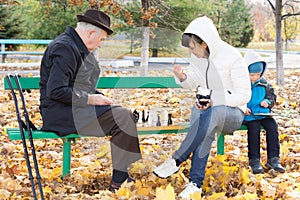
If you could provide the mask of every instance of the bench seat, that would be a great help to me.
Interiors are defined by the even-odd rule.
[[[75,142],[77,138],[78,139],[85,136],[81,136],[75,133],[65,136],[61,137],[53,132],[44,131],[40,130],[32,130],[32,139],[62,139],[63,143],[63,162],[62,177],[63,179],[66,175],[70,175],[71,163],[71,141]],[[182,124],[180,125],[163,126],[155,127],[138,127],[138,135],[144,135],[154,134],[185,133],[189,131],[190,125],[188,124]],[[6,132],[10,140],[22,140],[19,128],[6,128]],[[224,134],[218,134],[217,145],[217,153],[223,155],[224,153]],[[25,138],[28,139],[28,132],[24,130]],[[243,124],[239,130],[246,130],[246,128]]]

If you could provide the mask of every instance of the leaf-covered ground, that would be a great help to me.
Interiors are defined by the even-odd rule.
[[[72,167],[71,176],[61,180],[62,164],[62,142],[58,140],[34,140],[44,192],[46,199],[152,199],[165,200],[179,199],[178,195],[183,189],[188,180],[190,164],[189,160],[183,163],[179,172],[167,179],[159,179],[152,174],[153,168],[161,162],[168,158],[176,149],[185,136],[184,134],[176,135],[170,134],[168,135],[156,135],[140,136],[140,141],[143,159],[133,164],[130,170],[130,175],[136,179],[136,183],[124,184],[122,188],[114,194],[107,190],[110,181],[111,171],[111,164],[109,138],[86,138],[78,140],[72,146]],[[282,114],[276,118],[279,126],[281,149],[281,160],[286,169],[286,173],[279,174],[272,170],[266,170],[266,174],[258,175],[252,175],[248,165],[246,131],[236,131],[233,136],[226,136],[225,156],[216,156],[216,144],[213,145],[206,172],[206,178],[204,182],[202,198],[207,199],[297,199],[300,195],[300,134],[299,103],[300,91],[299,84],[300,70],[285,70],[285,87],[275,86],[275,71],[269,70],[266,75],[274,85],[278,97],[278,101],[273,111]],[[29,180],[21,141],[10,141],[4,131],[4,127],[18,127],[12,98],[8,91],[3,91],[3,77],[1,77],[0,94],[0,117],[1,121],[0,134],[0,199],[33,199],[31,185]],[[163,89],[143,90],[108,90],[104,92],[113,99],[115,104],[119,104],[132,110],[165,109],[173,115],[173,123],[187,122],[189,118],[190,110],[194,95],[189,91],[181,89]],[[38,110],[39,96],[37,90],[30,93],[24,93],[32,121],[37,125],[41,125],[41,117]],[[266,151],[265,136],[262,132],[261,152],[262,162],[266,163]],[[135,73],[114,73],[107,70],[105,76],[129,76]],[[173,75],[168,71],[149,71],[152,76],[167,75]],[[200,199],[199,195],[195,194],[192,199]]]

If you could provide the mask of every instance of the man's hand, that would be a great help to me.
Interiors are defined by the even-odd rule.
[[[250,115],[251,114],[251,110],[248,108],[246,108],[245,115]]]
[[[266,108],[270,105],[265,101],[263,100],[260,105],[265,108]]]
[[[177,77],[182,81],[186,80],[187,76],[186,75],[183,71],[180,65],[176,64],[175,63],[173,71],[176,77]]]
[[[112,100],[110,98],[106,97],[101,94],[89,94],[88,96],[88,100],[87,104],[92,105],[108,105],[112,104]]]
[[[198,100],[198,98],[195,102],[195,107],[199,109],[200,110],[205,110],[212,106],[212,103],[210,99],[202,99]],[[208,102],[204,105],[201,105],[199,102],[199,101],[206,102]]]

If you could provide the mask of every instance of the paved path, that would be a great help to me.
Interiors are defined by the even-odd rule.
[[[0,64],[1,69],[0,75],[4,75],[8,73],[14,73],[18,72],[20,74],[27,74],[31,73],[35,76],[39,75],[38,69],[39,65],[38,61],[33,63],[10,63]],[[169,57],[171,58],[149,58],[149,65],[148,70],[168,70],[172,71],[173,69],[174,62],[181,64],[184,67],[188,67],[187,59],[181,58]],[[119,62],[126,63],[127,65],[123,67],[116,64],[112,67],[103,67],[104,71],[108,70],[113,71],[139,71],[139,64],[140,58],[136,57],[126,57],[121,61],[115,60]],[[285,69],[289,69],[300,68],[300,52],[293,52],[291,53],[283,53],[283,64]],[[276,69],[276,64],[275,53],[271,51],[263,51],[258,51],[269,56],[265,57],[268,64],[268,69]],[[132,65],[133,61],[135,66],[128,66],[127,66],[129,62]],[[5,71],[5,64],[9,68]],[[110,59],[111,66],[114,62]],[[11,69],[15,67],[15,70]],[[33,69],[27,69],[31,67]],[[26,69],[21,69],[25,67]]]

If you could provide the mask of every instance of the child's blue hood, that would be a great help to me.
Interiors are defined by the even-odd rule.
[[[252,50],[247,50],[247,51],[244,56],[245,61],[248,67],[252,64],[258,62],[262,62],[263,64],[263,70],[261,74],[262,77],[263,75],[264,74],[266,70],[267,64],[258,53]]]

